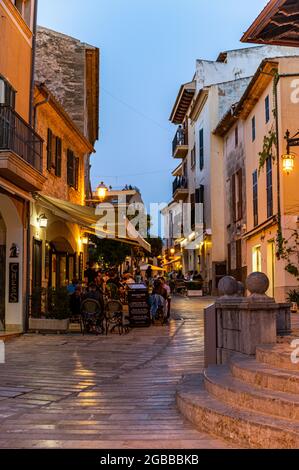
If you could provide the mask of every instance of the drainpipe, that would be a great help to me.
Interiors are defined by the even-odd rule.
[[[47,104],[49,102],[50,98],[50,95],[49,92],[46,99],[39,102],[34,105],[33,112],[34,117],[33,120],[33,126],[36,131],[37,117],[37,109],[43,105]]]
[[[32,127],[33,115],[33,103],[34,91],[35,69],[36,47],[36,42],[37,22],[38,0],[35,0],[33,16],[33,27],[32,46],[32,50],[31,71],[30,94],[29,113],[29,123]]]

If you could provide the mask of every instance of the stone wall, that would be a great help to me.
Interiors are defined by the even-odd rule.
[[[37,82],[45,82],[49,89],[61,103],[83,134],[86,135],[86,125],[85,82],[85,61],[86,45],[74,38],[65,35],[42,27],[38,27],[37,35],[36,62],[36,73],[35,77]]]

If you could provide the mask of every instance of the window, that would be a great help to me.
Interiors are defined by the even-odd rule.
[[[191,167],[194,168],[196,164],[196,149],[195,144],[193,148],[191,151]]]
[[[77,190],[78,190],[79,176],[79,158],[76,158],[73,152],[69,149],[68,148],[67,155],[67,184]]]
[[[195,200],[196,204],[200,205],[198,209],[199,213],[199,220],[196,222],[202,225],[204,224],[204,186],[200,184],[199,188],[196,189],[195,196]]]
[[[191,229],[194,230],[195,226],[195,193],[191,194],[191,201],[190,199],[191,205]]]
[[[4,105],[9,106],[13,109],[15,108],[15,97],[16,93],[15,91],[9,83],[3,78],[2,78],[0,74],[0,104]]]
[[[272,217],[273,213],[273,193],[272,172],[272,158],[270,157],[269,156],[266,162],[266,181],[267,201],[267,218]]]
[[[265,117],[266,123],[268,123],[270,119],[270,103],[269,94],[265,99]]]
[[[55,175],[59,177],[61,177],[61,171],[62,153],[62,142],[61,138],[57,137],[56,136],[55,143]]]
[[[48,128],[47,145],[47,170],[51,172],[52,168],[55,169],[55,175],[59,177],[61,176],[61,172],[62,150],[62,141],[59,137],[55,136],[50,128]]]
[[[30,27],[31,13],[31,0],[13,0],[13,2],[15,6],[23,18],[26,22],[29,27]]]
[[[253,173],[253,218],[254,226],[257,226],[258,224],[258,173],[256,169]]]
[[[49,172],[52,168],[52,160],[53,142],[53,134],[51,129],[49,128],[48,127],[47,144],[47,169]]]
[[[242,169],[239,169],[236,173],[232,175],[231,188],[232,186],[232,205],[233,217],[233,221],[236,222],[242,219],[243,215],[243,200],[242,177]]]
[[[235,128],[235,148],[237,148],[239,144],[239,133],[238,124]]]
[[[256,138],[256,120],[255,115],[252,119],[252,141],[254,142]]]
[[[252,248],[252,271],[255,272],[262,272],[262,263],[261,250],[261,246],[259,245]]]
[[[199,158],[200,170],[203,170],[204,166],[204,131],[202,128],[199,132]]]

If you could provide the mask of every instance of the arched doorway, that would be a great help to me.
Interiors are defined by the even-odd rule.
[[[25,294],[23,289],[24,283],[24,229],[22,220],[12,197],[5,194],[0,193],[0,212],[1,216],[0,221],[0,285],[0,302],[1,318],[0,329],[4,329],[10,331],[23,331],[24,323],[24,302]],[[21,201],[17,201],[19,205]]]
[[[76,275],[76,254],[74,250],[69,241],[62,237],[57,237],[51,241],[50,245],[51,249],[50,264],[51,269],[50,281],[51,287],[58,288],[65,287]]]
[[[59,288],[66,286],[69,281],[76,277],[77,265],[78,260],[76,254],[77,248],[76,239],[72,227],[67,225],[64,221],[57,220],[49,225],[47,232],[47,241],[49,253],[49,274],[48,278],[50,287]]]
[[[5,286],[6,282],[6,226],[3,217],[0,211],[0,331],[5,331],[5,298],[6,298],[5,294],[6,290]]]

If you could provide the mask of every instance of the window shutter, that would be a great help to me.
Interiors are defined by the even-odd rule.
[[[238,214],[238,220],[241,220],[242,218],[242,209],[243,203],[242,198],[243,194],[242,185],[242,169],[239,169],[238,174],[237,172],[238,182],[238,206],[237,210]]]
[[[67,154],[67,181],[68,185],[73,187],[74,185],[74,155],[72,151],[68,149]]]
[[[231,198],[232,208],[232,216],[234,223],[236,220],[236,176],[234,173],[231,178],[231,194],[232,200]]]
[[[74,186],[76,190],[78,190],[79,180],[79,158],[74,158],[75,167],[74,170]]]
[[[53,140],[53,136],[52,132],[50,128],[48,128],[47,145],[47,167],[48,171],[50,171],[52,167],[52,150],[53,146],[52,142]]]
[[[55,172],[56,176],[61,177],[61,171],[62,153],[62,140],[58,137],[56,137],[56,141],[55,158]]]
[[[204,166],[204,131],[202,128],[199,132],[199,150],[200,166],[200,170],[203,170]]]

